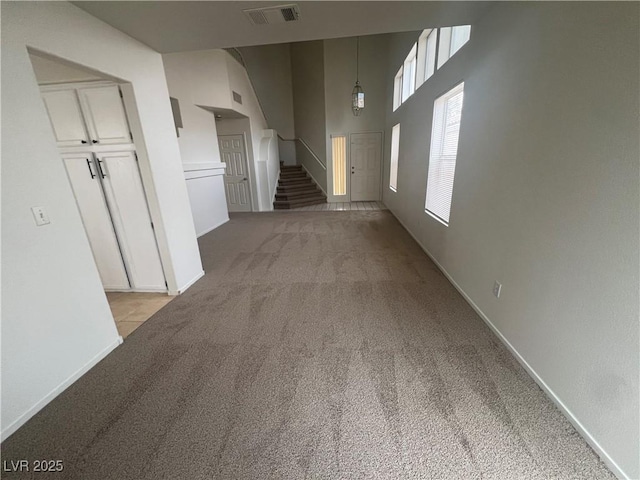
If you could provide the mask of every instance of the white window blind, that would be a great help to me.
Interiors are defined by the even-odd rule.
[[[397,124],[392,128],[391,145],[390,175],[389,186],[393,191],[397,191],[398,160],[399,156],[400,125],[401,124]]]
[[[415,91],[416,71],[416,62],[417,44],[414,45],[405,60],[403,67],[402,82],[402,102],[406,101]]]
[[[333,178],[333,195],[337,196],[346,195],[346,136],[340,135],[340,136],[331,136],[332,144],[332,156]]]
[[[393,108],[394,112],[401,104],[402,102],[402,88],[403,68],[401,67],[397,73],[394,80],[394,87]]]
[[[428,30],[424,30],[419,38],[418,45],[417,64],[416,89],[432,76],[435,71],[436,53],[436,49],[438,33],[438,29],[430,29]]]
[[[464,83],[461,83],[435,101],[429,161],[425,209],[448,226],[450,213],[460,129],[464,90]]]

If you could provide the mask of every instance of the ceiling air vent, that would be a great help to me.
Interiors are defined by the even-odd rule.
[[[243,10],[253,25],[258,25],[272,24],[290,22],[299,20],[300,15],[298,6],[295,4],[290,4],[271,7],[267,7]]]

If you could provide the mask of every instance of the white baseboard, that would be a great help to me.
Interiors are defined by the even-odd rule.
[[[197,236],[198,238],[210,232],[229,221],[229,218],[226,218],[226,219],[218,223],[213,226],[202,232],[197,234]]]
[[[119,289],[111,289],[105,288],[104,291],[108,293],[167,293],[167,288],[151,288],[147,289],[143,288],[137,289],[139,288]]]
[[[395,213],[390,210],[393,215],[454,287],[507,348],[548,397],[549,397],[568,420],[608,467],[616,477],[622,480],[632,480],[604,449],[591,434],[533,368],[476,304],[458,284],[446,270],[428,250],[422,243]]]
[[[205,271],[201,271],[190,281],[176,291],[169,291],[169,296],[174,296],[179,295],[183,293],[201,278],[205,275]]]
[[[17,419],[1,431],[1,440],[4,441],[56,397],[88,371],[118,346],[123,343],[122,337],[118,335],[117,339],[101,351],[83,366],[71,375],[30,408]]]
[[[327,197],[327,193],[320,183],[317,180],[307,169],[302,163],[301,165],[302,169],[311,177],[316,184],[316,185]]]

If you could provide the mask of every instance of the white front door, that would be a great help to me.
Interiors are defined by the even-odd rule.
[[[127,144],[132,143],[127,119],[119,89],[117,85],[109,85],[105,86],[87,87],[77,89],[92,144],[106,145],[115,144]]]
[[[350,193],[351,201],[380,201],[381,179],[381,172],[382,134],[378,132],[374,133],[363,133],[351,134],[350,138],[350,156],[351,170]]]
[[[221,159],[226,165],[224,180],[225,190],[229,212],[247,212],[252,210],[251,205],[246,155],[244,145],[244,137],[241,135],[226,135],[218,137]]]
[[[77,154],[66,154],[62,156],[73,191],[103,286],[107,290],[124,290],[129,289],[130,285],[119,246],[109,212],[100,183],[98,170],[91,153],[81,153]]]
[[[151,290],[166,291],[164,274],[145,194],[134,152],[127,151],[122,152],[97,153],[96,158],[99,174],[101,175],[105,193],[122,250],[128,265],[132,288],[140,290]]]

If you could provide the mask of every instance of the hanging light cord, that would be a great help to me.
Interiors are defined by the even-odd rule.
[[[359,81],[359,37],[357,37],[357,61],[356,66],[357,70],[356,75],[356,83],[360,82]]]

